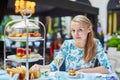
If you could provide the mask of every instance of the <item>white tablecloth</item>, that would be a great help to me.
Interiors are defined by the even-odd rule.
[[[62,71],[58,72],[50,72],[49,76],[45,77],[46,76],[42,76],[39,78],[34,80],[119,80],[118,75],[117,77],[116,73],[107,74],[93,73],[81,73],[80,76],[76,76],[72,77],[68,75],[68,72],[62,72],[64,71],[60,72]],[[8,75],[5,71],[0,69],[0,80],[15,80],[16,78],[15,77],[11,78],[10,75]]]
[[[0,70],[0,80],[13,80],[13,78],[9,77],[11,76],[7,74],[6,71],[5,71],[1,69]]]
[[[47,77],[42,76],[42,77],[38,79],[34,79],[37,80],[119,80],[118,75],[117,77],[116,73],[107,74],[93,73],[81,73],[81,75],[79,76],[75,76],[73,77],[69,76],[67,72],[58,72],[60,73],[56,72],[58,73],[54,72],[50,72],[50,75]],[[58,78],[59,76],[59,79]]]

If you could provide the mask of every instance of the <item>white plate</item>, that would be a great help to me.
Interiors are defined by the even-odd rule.
[[[37,79],[33,79],[36,80],[54,80],[54,78],[50,76],[46,77],[41,77]]]
[[[18,41],[26,41],[27,40],[26,37],[7,37],[11,40]],[[34,41],[41,40],[45,40],[41,37],[28,37],[28,41]]]
[[[41,77],[37,79],[33,79],[36,80],[54,80],[54,76],[50,75],[52,73],[50,72],[48,76],[41,75]]]
[[[8,59],[13,61],[20,62],[26,62],[26,59],[20,59],[15,56],[17,55],[11,55],[7,56]],[[32,62],[36,61],[41,60],[43,59],[41,55],[40,57],[36,58],[30,58],[29,57],[28,62]]]
[[[74,79],[80,79],[80,76],[78,75],[76,76],[69,76],[69,78]]]

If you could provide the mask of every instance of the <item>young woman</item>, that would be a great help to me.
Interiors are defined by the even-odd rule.
[[[62,45],[58,53],[59,54],[61,54],[64,59],[65,65],[65,70],[67,71],[71,69],[72,68],[78,71],[84,72],[101,73],[109,73],[111,72],[111,68],[107,57],[99,40],[94,38],[93,30],[92,28],[92,24],[91,22],[86,16],[82,15],[79,15],[75,16],[72,20],[70,24],[71,30],[71,32],[73,39],[69,40],[65,40]],[[50,64],[45,66],[44,67],[49,68],[53,71],[57,70],[54,60],[50,63]],[[95,63],[97,59],[98,60],[100,64],[100,66],[95,67]],[[43,68],[43,66],[39,65],[40,69],[42,66]],[[38,66],[38,65],[35,65],[32,67],[37,66]]]

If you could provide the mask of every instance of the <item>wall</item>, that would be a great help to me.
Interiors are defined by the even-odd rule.
[[[105,35],[107,32],[107,5],[109,0],[88,0],[90,1],[92,6],[99,8],[99,11],[98,20],[101,24],[102,29]]]

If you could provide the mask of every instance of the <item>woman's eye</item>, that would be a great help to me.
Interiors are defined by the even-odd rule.
[[[73,32],[75,32],[75,30],[70,30]]]
[[[80,29],[77,31],[81,32],[84,30]]]

